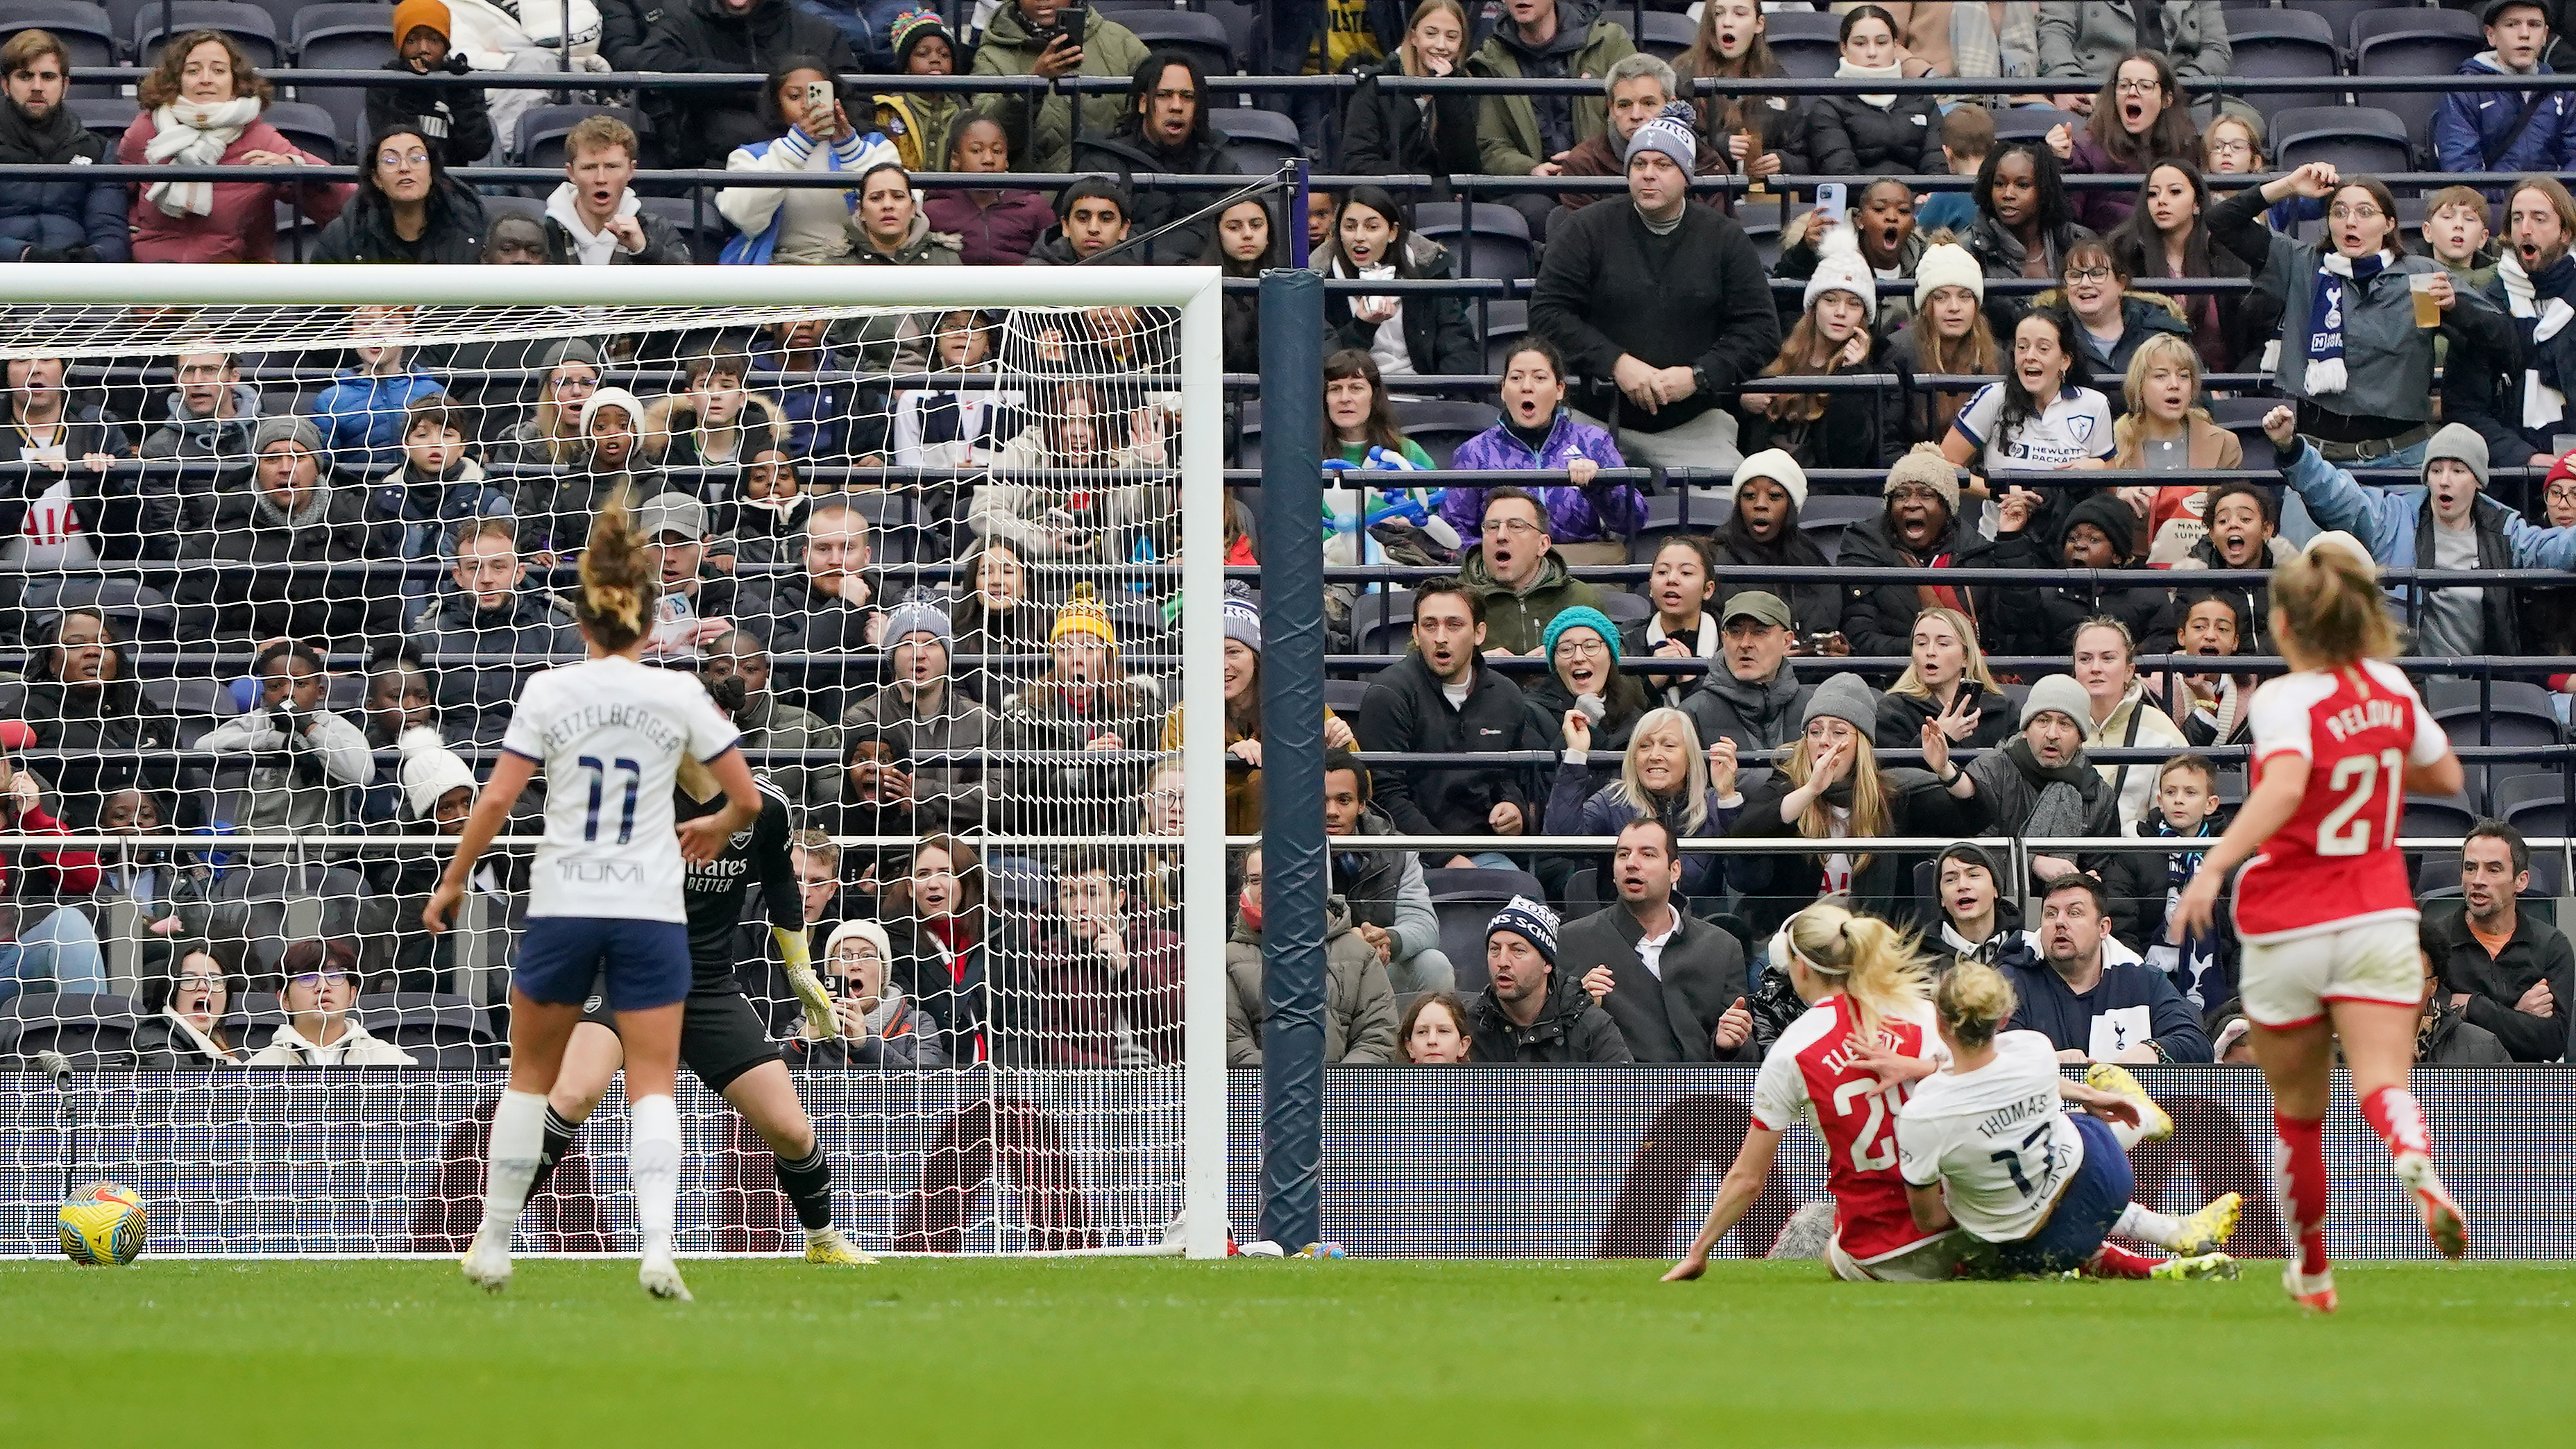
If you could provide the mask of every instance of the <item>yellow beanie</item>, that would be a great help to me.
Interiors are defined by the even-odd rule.
[[[1116,631],[1106,611],[1098,602],[1089,583],[1076,584],[1073,595],[1059,610],[1049,635],[1050,644],[1060,641],[1070,634],[1090,634],[1112,648],[1117,647]]]

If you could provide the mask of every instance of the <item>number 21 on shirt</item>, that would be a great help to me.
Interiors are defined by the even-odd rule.
[[[2319,823],[2316,852],[2321,857],[2359,856],[2373,847],[2371,836],[2374,819],[2382,819],[2380,845],[2391,846],[2396,841],[2402,806],[2403,754],[2394,748],[2372,755],[2349,755],[2336,760],[2326,784],[2329,793],[2343,798]],[[2367,818],[2364,813],[2384,789],[2385,805]]]

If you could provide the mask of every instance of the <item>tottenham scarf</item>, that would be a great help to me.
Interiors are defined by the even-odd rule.
[[[2215,929],[2188,931],[2179,943],[2159,938],[2150,945],[2146,962],[2164,971],[2190,1002],[2196,1013],[2205,1011],[2230,995],[2218,957]],[[2205,823],[2189,837],[2182,836],[2158,813],[2146,833],[2158,838],[2199,840],[2199,848],[2175,851],[2169,855],[2165,921],[2173,921],[2179,897],[2197,872],[2210,840]]]
[[[2305,388],[2312,396],[2344,393],[2348,385],[2345,357],[2344,323],[2348,303],[2358,300],[2360,289],[2392,263],[2391,253],[2383,251],[2355,260],[2328,249],[2321,254],[2312,296],[2305,360]]]
[[[2538,429],[2560,422],[2566,415],[2565,381],[2558,365],[2558,349],[2538,346],[2556,337],[2576,315],[2568,296],[2576,290],[2576,254],[2564,254],[2536,273],[2526,274],[2516,253],[2508,250],[2498,262],[2497,276],[2504,289],[2521,342],[2521,354],[2530,364],[2522,373],[2521,426]]]

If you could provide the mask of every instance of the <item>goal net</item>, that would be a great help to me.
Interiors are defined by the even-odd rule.
[[[432,937],[419,916],[528,676],[584,656],[566,601],[593,521],[612,503],[631,509],[663,572],[648,661],[696,674],[737,725],[784,828],[752,831],[690,881],[695,952],[731,967],[814,1115],[837,1179],[836,1221],[873,1252],[1223,1251],[1223,790],[1222,759],[1220,360],[1215,273],[1204,269],[279,267],[18,268],[0,284],[0,645],[6,895],[0,928],[0,1254],[47,1252],[67,1184],[120,1180],[148,1200],[155,1252],[453,1253],[479,1220],[484,1139],[506,1060],[507,986],[538,824],[539,779],[475,879],[456,930]],[[697,1081],[684,1080],[683,1251],[752,1252],[799,1243],[763,1137]],[[613,1086],[521,1226],[521,1251],[633,1251],[623,1098]],[[836,1009],[818,1028],[788,989],[769,923],[801,920]]]

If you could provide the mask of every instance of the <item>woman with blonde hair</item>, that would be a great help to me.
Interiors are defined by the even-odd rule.
[[[2079,626],[2074,634],[2070,673],[2087,695],[2090,713],[2081,721],[2086,748],[2155,750],[2163,756],[2189,748],[2188,740],[2161,707],[2149,701],[2135,667],[2135,638],[2127,624],[2111,616],[2094,616]],[[2096,767],[2117,796],[2121,834],[2130,832],[2152,809],[2156,771],[2153,764],[2105,763]]]
[[[1545,834],[1613,837],[1635,820],[1651,817],[1665,822],[1677,838],[1722,836],[1744,803],[1737,787],[1737,751],[1734,741],[1721,736],[1702,751],[1693,719],[1677,707],[1656,707],[1640,717],[1622,754],[1618,779],[1595,790],[1580,750],[1568,749],[1545,809]],[[1703,853],[1684,856],[1681,890],[1686,895],[1714,894],[1719,890],[1720,856]]]
[[[1953,1275],[1968,1237],[1948,1229],[1926,1232],[1915,1225],[1898,1165],[1895,1123],[1917,1072],[1900,1069],[1909,1062],[1928,1068],[1937,1046],[1929,970],[1918,958],[1916,937],[1830,901],[1816,901],[1788,918],[1771,940],[1771,958],[1807,1009],[1766,1053],[1754,1089],[1750,1124],[1706,1219],[1681,1261],[1664,1275],[1665,1282],[1695,1279],[1705,1272],[1711,1251],[1765,1189],[1783,1134],[1796,1120],[1807,1120],[1824,1140],[1835,1228],[1825,1256],[1836,1277],[1848,1281],[1940,1281]]]
[[[2242,1199],[2230,1191],[2185,1218],[2131,1202],[2136,1182],[2126,1152],[2138,1142],[2169,1137],[2173,1122],[2124,1069],[2097,1063],[2081,1084],[2063,1078],[2051,1039],[2042,1032],[2002,1030],[2018,1005],[2010,980],[1990,964],[1965,959],[1945,973],[1932,991],[1937,1028],[1949,1065],[1937,1071],[1912,1058],[1895,1064],[1898,1071],[1925,1076],[1897,1114],[1896,1129],[1911,1220],[1920,1232],[1959,1228],[1991,1250],[1976,1255],[1977,1276],[2080,1272],[2093,1277],[2178,1279],[2235,1278],[2238,1265],[2216,1249],[2234,1230]],[[2106,1241],[2113,1234],[2172,1248],[2175,1258],[2151,1258]],[[2073,1116],[2048,1104],[2052,1097],[2084,1108]]]
[[[2193,471],[2243,467],[2242,443],[2233,432],[2217,426],[2200,402],[2202,371],[2199,352],[2182,337],[2158,332],[2141,343],[2129,362],[2124,385],[2125,412],[2113,425],[2116,450],[2111,466],[2116,471]],[[2207,534],[2203,519],[2209,488],[2196,482],[2158,488],[2143,486],[2120,488],[2119,495],[2140,513],[2150,537],[2146,560],[2151,567],[2169,567],[2189,556],[2191,547]]]
[[[2260,851],[2235,882],[2234,923],[2242,943],[2241,992],[2258,1060],[2275,1101],[2280,1217],[2297,1250],[2285,1269],[2285,1289],[2305,1309],[2330,1313],[2338,1305],[2322,1233],[2328,1189],[2321,1140],[2339,1044],[2359,1111],[2384,1144],[2438,1251],[2455,1259],[2467,1250],[2466,1223],[2434,1167],[2423,1110],[2409,1088],[2424,986],[2417,941],[2419,914],[2407,859],[2395,847],[2406,794],[2455,795],[2464,784],[2462,765],[2394,659],[2398,638],[2369,553],[2348,534],[2327,533],[2275,572],[2271,590],[2271,632],[2291,671],[2258,688],[2251,709],[2257,779],[2234,820],[2177,898],[2168,918],[2177,934],[2211,929],[2220,882]]]
[[[1727,856],[1726,878],[1744,893],[1743,913],[1757,931],[1770,929],[1819,895],[1847,894],[1857,909],[1894,914],[1911,902],[1910,872],[1895,855],[1849,851],[1836,844],[1840,839],[1897,836],[1973,837],[1987,824],[1987,809],[1947,759],[1947,738],[1927,719],[1920,747],[1932,756],[1932,771],[1881,766],[1871,742],[1878,723],[1878,699],[1858,675],[1838,673],[1819,686],[1804,707],[1802,735],[1770,779],[1748,798],[1729,833],[1739,837],[1796,837],[1814,844],[1794,853]]]
[[[1881,698],[1873,741],[1879,749],[1904,750],[1918,747],[1926,721],[1935,721],[1952,744],[1988,748],[2000,746],[2014,733],[2014,705],[2001,691],[1985,661],[1974,623],[1964,614],[1947,606],[1930,606],[1918,613],[1912,631],[1910,664]]]
[[[484,1218],[462,1265],[469,1282],[498,1293],[511,1279],[510,1239],[542,1161],[548,1100],[596,979],[619,1024],[632,1128],[628,1165],[642,1236],[640,1282],[655,1298],[688,1298],[671,1253],[683,1145],[674,1096],[683,1013],[692,978],[684,888],[687,862],[712,862],[761,815],[762,796],[738,746],[739,734],[693,678],[641,664],[659,590],[659,566],[623,503],[612,503],[591,526],[573,609],[590,658],[537,673],[523,687],[492,770],[421,919],[428,932],[444,934],[475,866],[540,768],[548,777],[543,838],[535,855],[526,931],[512,972],[509,1081],[492,1121]],[[676,822],[674,785],[688,762],[702,764],[726,796],[725,808]],[[786,964],[802,995],[820,997],[800,934]]]

